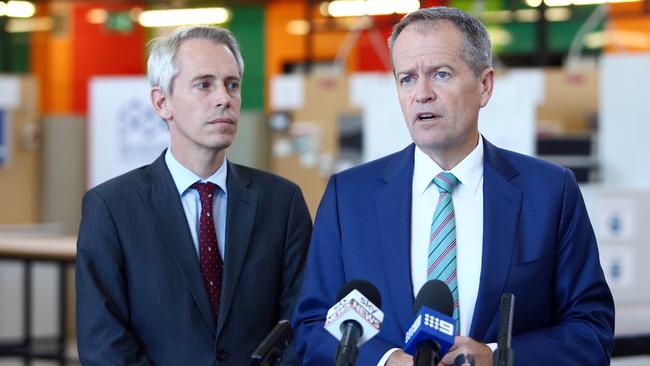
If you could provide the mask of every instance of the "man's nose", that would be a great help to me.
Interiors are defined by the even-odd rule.
[[[220,85],[216,87],[214,91],[214,99],[215,107],[218,108],[228,108],[230,105],[230,95],[225,85],[221,84],[218,84]]]
[[[435,99],[436,95],[430,81],[426,79],[422,79],[417,82],[415,91],[416,93],[415,100],[419,103],[424,103],[429,102]]]

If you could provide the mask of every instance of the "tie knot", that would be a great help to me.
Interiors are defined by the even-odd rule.
[[[447,172],[442,172],[435,177],[434,176],[433,182],[438,188],[441,193],[443,192],[452,193],[454,188],[460,181],[451,173]]]
[[[209,183],[202,183],[196,182],[198,183],[195,183],[190,187],[196,189],[199,193],[201,200],[203,200],[206,198],[211,198],[218,186],[216,184],[208,182]]]

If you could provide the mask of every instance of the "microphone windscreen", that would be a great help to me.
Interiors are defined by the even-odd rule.
[[[378,308],[381,308],[381,296],[379,291],[373,284],[368,281],[360,279],[356,279],[348,282],[341,287],[338,293],[336,298],[336,302],[338,302],[346,296],[352,291],[356,289],[364,296],[373,304]]]
[[[447,285],[443,281],[437,280],[430,280],[424,284],[418,293],[414,303],[413,313],[416,313],[424,306],[438,312],[449,316],[453,316],[453,297]]]

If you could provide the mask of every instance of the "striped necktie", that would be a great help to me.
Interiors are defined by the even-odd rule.
[[[440,194],[434,215],[431,227],[428,254],[427,281],[436,279],[445,282],[451,291],[454,300],[453,307],[453,317],[457,322],[457,335],[460,331],[459,324],[459,304],[456,257],[456,237],[455,214],[452,199],[452,194],[454,187],[460,182],[452,173],[442,172],[433,179],[433,183],[437,186]]]

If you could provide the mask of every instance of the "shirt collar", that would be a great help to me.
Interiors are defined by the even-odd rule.
[[[204,180],[193,172],[184,166],[174,157],[170,146],[167,150],[165,156],[165,161],[171,174],[176,187],[180,196],[193,184],[197,182],[210,182],[215,184],[225,193],[227,193],[226,183],[227,177],[227,161],[224,157],[224,162],[214,174],[207,179]]]
[[[450,171],[460,182],[459,184],[466,186],[470,192],[475,193],[479,186],[483,173],[483,161],[484,153],[482,136],[479,136],[478,143],[474,150]],[[424,193],[432,183],[434,177],[443,171],[441,167],[424,153],[420,148],[416,146],[414,156],[414,173],[413,180],[415,185],[414,187],[418,193]]]

